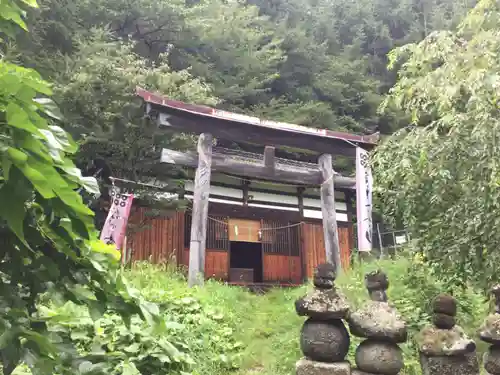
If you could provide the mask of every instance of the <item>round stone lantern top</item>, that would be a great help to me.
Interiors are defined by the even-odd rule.
[[[317,266],[314,271],[314,275],[313,282],[314,286],[320,289],[331,289],[334,287],[334,283],[337,275],[336,272],[336,268],[334,264],[328,263],[324,263]]]
[[[383,302],[387,302],[387,296],[386,292],[389,286],[389,281],[386,274],[382,270],[378,270],[369,273],[365,275],[365,285],[368,290],[370,297],[373,301]]]

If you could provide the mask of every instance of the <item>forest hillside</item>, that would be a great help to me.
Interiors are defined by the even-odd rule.
[[[89,165],[102,158],[115,176],[138,181],[151,175],[150,166],[158,157],[156,150],[167,145],[172,149],[192,145],[193,139],[163,135],[145,127],[142,110],[133,92],[138,85],[183,101],[209,105],[279,121],[364,134],[379,132],[388,134],[409,124],[408,116],[399,108],[392,106],[383,112],[379,111],[382,100],[397,80],[397,69],[388,70],[388,53],[397,47],[422,40],[436,30],[452,30],[475,4],[476,0],[357,0],[348,2],[337,0],[160,0],[84,0],[76,3],[64,0],[40,0],[38,8],[26,7],[29,32],[21,30],[3,46],[5,59],[36,69],[46,79],[54,84],[54,98],[64,118],[64,127],[81,145],[77,164],[88,174],[93,170]],[[338,157],[334,166],[341,172],[352,173],[354,162]]]
[[[5,56],[38,70],[43,77],[57,84],[56,98],[76,134],[107,131],[118,124],[113,120],[120,115],[118,105],[130,100],[129,88],[137,83],[163,91],[167,95],[190,101],[216,103],[218,107],[261,115],[268,118],[312,126],[361,133],[376,132],[388,133],[402,125],[398,116],[377,114],[377,110],[384,96],[395,82],[396,74],[387,70],[387,55],[393,48],[412,42],[418,42],[434,31],[450,29],[458,24],[476,1],[470,0],[357,0],[348,2],[337,0],[171,0],[85,0],[74,3],[64,0],[39,0],[39,9],[30,9],[28,15],[29,33],[23,33],[6,49]]]
[[[458,321],[471,336],[487,313],[486,292],[499,281],[500,205],[500,1],[494,0],[467,1],[435,0],[240,0],[39,0],[0,0],[0,269],[0,360],[3,375],[26,372],[40,375],[67,374],[165,374],[288,374],[299,353],[294,328],[300,321],[293,311],[293,301],[306,287],[290,291],[277,290],[263,298],[211,281],[206,288],[188,289],[177,271],[142,264],[129,271],[121,269],[119,250],[100,241],[92,201],[104,190],[92,176],[97,169],[135,182],[151,176],[150,168],[162,146],[192,147],[193,137],[163,133],[148,125],[134,91],[137,85],[176,99],[304,125],[366,134],[379,131],[385,137],[372,155],[376,208],[392,226],[406,228],[412,240],[402,258],[375,264],[355,265],[338,283],[356,306],[363,292],[363,272],[379,266],[386,270],[392,285],[388,293],[410,325],[412,335],[430,320],[429,303],[440,291],[452,294],[460,303]],[[407,363],[404,375],[419,374],[415,343],[411,340],[404,347]]]

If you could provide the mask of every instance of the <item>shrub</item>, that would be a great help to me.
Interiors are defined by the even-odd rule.
[[[140,265],[128,274],[138,286],[143,286],[142,295],[157,303],[160,309],[160,315],[165,320],[159,325],[151,325],[134,315],[129,322],[125,322],[116,314],[108,313],[100,317],[94,317],[85,309],[70,302],[62,304],[50,303],[40,308],[51,333],[71,339],[83,360],[79,366],[80,373],[90,373],[98,370],[111,374],[191,374],[211,373],[202,370],[208,366],[214,371],[230,371],[237,367],[241,344],[234,339],[235,326],[231,320],[227,318],[220,307],[201,303],[185,285],[184,281],[176,273],[167,272],[166,268]]]
[[[62,335],[68,335],[77,345],[81,357],[104,356],[95,361],[109,374],[160,374],[227,375],[232,373],[240,375],[288,375],[293,371],[296,361],[302,356],[299,346],[300,330],[304,319],[295,313],[294,301],[307,292],[310,286],[285,289],[277,288],[264,295],[254,295],[243,289],[209,281],[201,288],[189,289],[183,275],[167,265],[153,266],[142,262],[126,272],[127,279],[141,291],[141,297],[158,305],[165,324],[156,329],[137,318],[132,318],[129,328],[114,314],[107,314],[98,319],[93,319],[86,310],[71,303],[60,305],[46,302],[41,310],[49,322],[50,331]],[[406,320],[410,331],[410,340],[402,346],[407,366],[401,375],[421,375],[417,349],[413,340],[416,333],[430,321],[430,303],[437,294],[444,291],[452,293],[459,302],[458,322],[472,337],[487,314],[487,305],[482,294],[473,288],[447,290],[445,283],[429,275],[425,265],[417,259],[407,258],[354,265],[353,269],[338,278],[337,283],[355,310],[369,299],[364,284],[364,274],[379,267],[387,273],[390,281],[389,298]],[[348,360],[354,363],[354,353],[361,340],[353,336]],[[92,370],[88,363],[82,361],[81,370]],[[23,375],[22,368],[15,375]],[[485,351],[481,345],[478,352]]]

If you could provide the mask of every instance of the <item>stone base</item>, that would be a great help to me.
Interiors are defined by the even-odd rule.
[[[381,375],[379,374],[365,372],[355,368],[353,368],[351,374],[352,375]],[[404,374],[402,373],[398,374],[400,375]]]
[[[372,339],[367,339],[360,344],[357,349],[355,355],[355,360],[357,368],[367,373],[391,375],[397,375],[404,367],[403,357],[401,349],[396,344]]]
[[[483,362],[485,370],[486,370],[487,374],[492,375],[500,375],[500,345],[492,345],[489,349],[485,354],[483,358]]]
[[[296,375],[351,375],[351,367],[349,362],[326,363],[322,362],[313,361],[306,358],[301,358],[296,364]]]
[[[480,375],[478,360],[475,352],[466,355],[456,356],[437,356],[433,357],[427,356],[421,354],[420,357],[421,366],[423,375]]]
[[[376,375],[378,374],[368,373],[357,369],[353,369],[351,375]]]

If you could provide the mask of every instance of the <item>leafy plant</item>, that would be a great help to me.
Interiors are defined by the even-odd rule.
[[[142,263],[127,271],[127,277],[133,285],[143,291],[144,297],[158,303],[168,323],[183,326],[165,337],[173,342],[180,339],[187,344],[186,351],[196,363],[189,367],[193,374],[228,375],[236,364],[236,374],[247,375],[258,373],[264,375],[288,375],[294,370],[295,362],[303,356],[299,344],[300,330],[305,319],[295,314],[294,301],[306,293],[312,285],[305,285],[299,288],[276,288],[263,295],[255,295],[244,289],[210,281],[202,288],[188,288],[183,276],[171,266],[158,266]],[[390,280],[389,299],[403,316],[409,326],[410,340],[402,346],[406,365],[402,375],[421,375],[417,348],[412,339],[423,326],[431,323],[430,310],[432,299],[439,293],[445,290],[445,284],[427,271],[426,264],[418,257],[404,257],[373,263],[355,263],[351,269],[338,277],[336,284],[346,296],[353,310],[357,309],[369,299],[364,282],[364,274],[379,268],[386,272]],[[488,311],[488,307],[479,291],[470,287],[463,291],[460,287],[450,290],[459,302],[458,322],[472,338]],[[351,337],[349,360],[354,364],[354,355],[357,345],[363,340]],[[479,357],[486,348],[478,342]],[[228,363],[217,359],[228,358]]]
[[[394,107],[405,111],[412,116],[414,127],[400,131],[379,147],[374,156],[375,176],[379,206],[396,224],[402,224],[409,228],[419,250],[424,254],[429,270],[446,279],[451,288],[458,285],[464,288],[472,281],[486,288],[492,282],[499,279],[498,267],[500,234],[496,228],[500,225],[498,213],[500,209],[500,169],[498,161],[500,157],[498,134],[500,130],[499,102],[500,98],[499,81],[500,60],[498,56],[500,28],[500,7],[498,1],[482,0],[470,13],[456,33],[448,32],[433,33],[421,43],[408,45],[391,53],[392,64],[400,64],[399,80],[386,101],[385,107]]]
[[[231,295],[239,295],[240,291],[210,282],[206,291],[188,289],[184,275],[174,268],[167,265],[152,265],[145,263],[136,263],[128,275],[132,283],[143,291],[144,297],[158,304],[165,319],[167,328],[172,336],[176,338],[177,345],[185,350],[193,359],[195,363],[191,368],[195,374],[225,372],[237,369],[240,365],[242,352],[244,345],[238,340],[239,320],[226,305],[226,300],[214,301],[220,293]],[[211,297],[203,300],[203,293]]]
[[[48,332],[69,338],[84,361],[79,365],[89,372],[105,372],[109,374],[162,374],[166,373],[179,374],[198,373],[205,366],[209,364],[214,371],[230,371],[237,368],[243,346],[234,338],[237,327],[220,308],[200,301],[187,287],[184,279],[178,279],[183,286],[178,292],[174,292],[165,284],[159,287],[158,281],[172,280],[172,272],[161,267],[138,263],[128,274],[135,285],[145,290],[144,297],[158,303],[161,317],[164,322],[163,330],[151,325],[135,316],[127,326],[117,313],[108,312],[99,317],[92,316],[88,310],[71,302],[61,304],[54,301],[45,301],[39,306],[40,315],[47,321]]]
[[[102,194],[100,200],[93,205],[100,223],[104,222],[107,212],[98,209],[110,201],[109,192],[110,185],[109,176],[129,180],[133,183],[116,182],[117,187],[134,193],[134,203],[131,218],[133,218],[137,207],[146,207],[149,218],[165,216],[183,204],[180,200],[167,199],[165,192],[175,193],[180,190],[185,171],[180,168],[159,163],[162,147],[178,149],[194,147],[195,136],[170,132],[160,129],[154,121],[145,121],[143,104],[136,94],[137,86],[158,92],[175,99],[203,104],[215,105],[217,101],[211,92],[211,88],[201,80],[193,77],[188,70],[173,71],[167,63],[167,55],[161,55],[153,65],[134,51],[139,43],[117,40],[108,30],[94,29],[75,43],[75,53],[65,57],[65,67],[58,73],[54,96],[64,116],[63,127],[81,143],[77,158],[77,164],[87,171],[94,170],[98,175]],[[131,220],[128,227],[129,233],[144,226]],[[146,182],[151,186],[154,181],[159,188],[135,184],[132,182]]]
[[[182,336],[176,337],[175,333],[179,333],[180,325],[174,325],[171,321],[167,326],[167,330],[160,332],[137,317],[133,317],[129,325],[125,325],[120,317],[115,314],[107,314],[96,320],[92,319],[86,310],[79,308],[70,302],[58,308],[42,308],[43,314],[47,320],[50,332],[69,337],[86,360],[80,364],[79,368],[89,372],[101,371],[110,374],[161,374],[166,371],[178,373],[194,363],[191,357],[183,351],[185,346],[182,340]]]
[[[157,306],[143,300],[139,294],[128,286],[119,269],[119,251],[98,241],[98,234],[93,225],[93,212],[82,202],[81,190],[99,194],[95,179],[83,177],[70,158],[78,149],[69,135],[53,122],[59,119],[56,108],[48,97],[53,93],[51,87],[36,71],[18,66],[0,59],[0,237],[2,241],[2,251],[0,255],[0,352],[4,375],[10,375],[20,363],[24,363],[36,374],[79,374],[87,371],[86,362],[72,344],[71,338],[50,331],[47,317],[40,313],[40,298],[47,295],[64,300],[70,300],[89,309],[92,316],[97,317],[108,309],[120,314],[128,324],[133,314],[139,314],[150,323],[159,322]],[[25,28],[21,8],[13,1],[2,1],[2,19]],[[25,1],[26,5],[36,6],[35,1]]]

